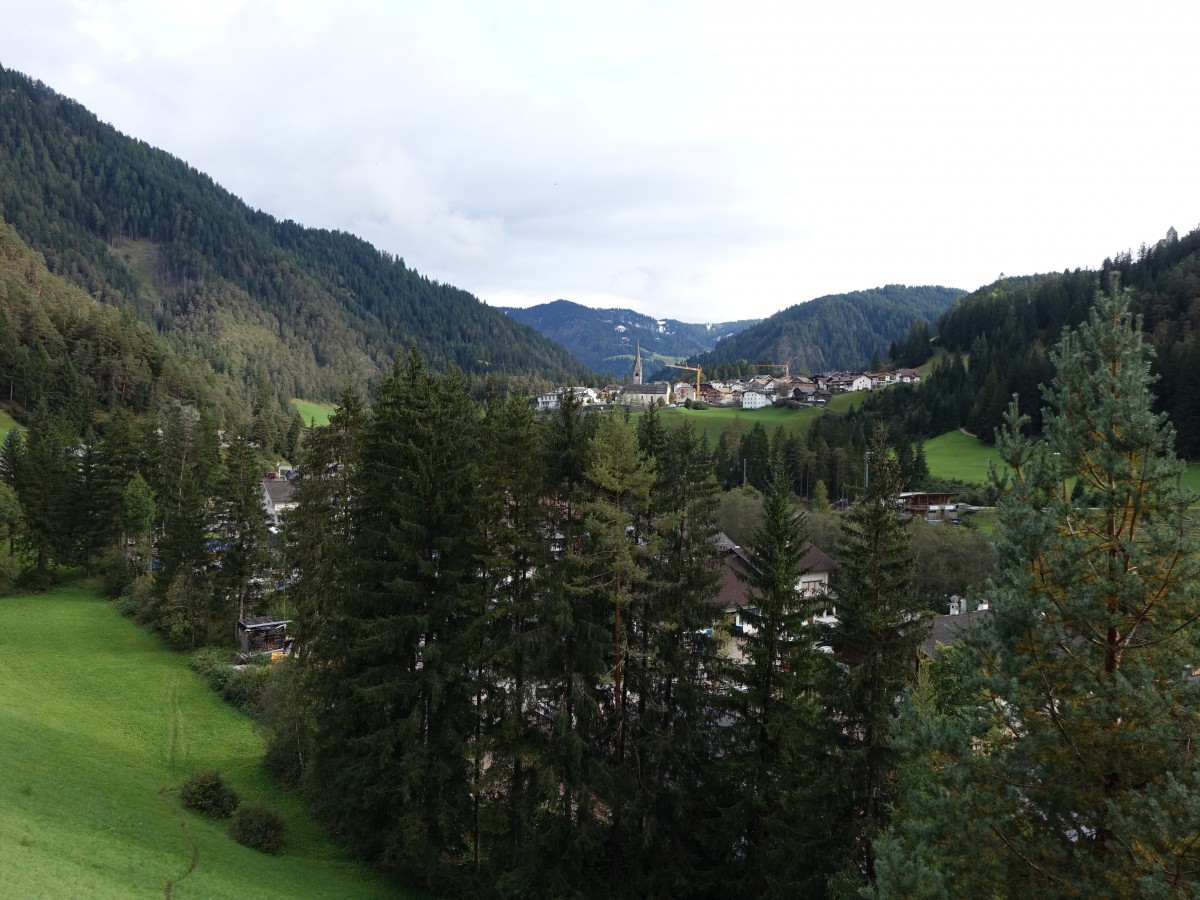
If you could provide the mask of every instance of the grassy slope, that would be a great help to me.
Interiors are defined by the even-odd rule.
[[[0,409],[0,440],[7,435],[10,430],[14,428],[25,432],[25,428],[17,423],[4,410]]]
[[[740,417],[744,431],[748,431],[760,421],[770,435],[780,426],[789,431],[804,431],[821,412],[819,408],[806,408],[798,410],[770,407],[757,410],[747,410],[731,407],[712,407],[702,410],[693,410],[680,407],[661,409],[660,414],[665,426],[672,427],[689,418],[697,431],[708,436],[710,447],[714,447],[721,433]],[[861,402],[864,395],[848,393],[833,397],[829,405],[830,409],[845,411]]]
[[[118,898],[162,895],[166,882],[186,874],[192,860],[188,837],[198,850],[198,867],[174,886],[173,898],[367,897],[395,895],[395,890],[338,855],[295,801],[272,786],[261,767],[263,742],[250,720],[228,707],[187,667],[186,660],[124,618],[87,586],[72,585],[41,596],[0,598],[0,809],[0,892],[7,896]],[[285,814],[290,830],[284,856],[270,857],[239,846],[224,834],[224,825],[181,810],[176,788],[191,769],[210,766],[223,772],[244,798],[260,796]]]
[[[955,478],[970,482],[982,482],[987,480],[989,458],[999,463],[997,450],[976,438],[959,431],[952,431],[925,442],[925,455],[931,474],[938,477]],[[1182,484],[1200,497],[1200,463],[1191,463],[1183,475]]]
[[[330,417],[336,410],[336,406],[332,404],[322,404],[293,398],[292,405],[299,412],[306,428],[311,425],[323,426],[327,425]]]

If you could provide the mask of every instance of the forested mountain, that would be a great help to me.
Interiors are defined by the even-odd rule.
[[[527,308],[504,308],[509,315],[567,348],[574,356],[599,373],[620,376],[630,372],[639,343],[646,372],[664,363],[672,363],[713,349],[717,342],[740,332],[761,320],[751,319],[720,323],[691,324],[671,319],[658,319],[627,309],[594,309],[566,300],[559,300]]]
[[[204,175],[168,153],[121,134],[75,102],[18,73],[0,68],[0,217],[12,224],[25,242],[44,256],[48,267],[105,302],[132,312],[180,347],[194,348],[219,372],[250,383],[271,382],[277,391],[294,397],[333,398],[350,381],[370,381],[388,368],[397,350],[415,344],[438,369],[453,361],[468,374],[522,374],[556,381],[582,378],[586,369],[559,346],[464,291],[420,275],[396,258],[347,233],[307,228],[252,209]]]
[[[1143,244],[1136,255],[1127,252],[1105,260],[1099,270],[1082,270],[1001,279],[959,300],[931,329],[931,342],[949,353],[918,391],[902,387],[871,398],[866,409],[894,420],[903,419],[910,434],[929,436],[962,426],[990,442],[1012,394],[1018,394],[1022,413],[1031,417],[1030,429],[1041,430],[1040,385],[1048,383],[1052,371],[1045,349],[1059,339],[1063,329],[1083,322],[1099,289],[1113,276],[1132,291],[1132,311],[1143,317],[1143,327],[1153,348],[1152,371],[1160,378],[1153,386],[1159,410],[1169,414],[1176,428],[1176,451],[1189,459],[1200,456],[1200,385],[1196,382],[1200,357],[1200,228],[1180,238],[1173,229],[1151,248]],[[928,356],[930,345],[918,339],[902,341],[893,349],[910,365]]]
[[[914,321],[920,319],[934,320],[966,291],[936,286],[908,287],[901,285],[889,285],[875,289],[822,297],[790,307],[720,343],[712,351],[699,356],[699,364],[707,371],[736,361],[790,363],[794,371],[806,370],[810,372],[866,368],[874,359],[886,358],[889,343],[906,335]]]

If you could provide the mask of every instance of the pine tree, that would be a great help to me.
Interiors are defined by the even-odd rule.
[[[1013,402],[997,448],[1014,475],[1002,505],[991,627],[970,647],[983,698],[971,715],[950,722],[918,717],[912,726],[924,751],[911,777],[921,801],[904,804],[909,816],[880,844],[879,893],[894,897],[920,889],[958,896],[992,892],[997,885],[1039,896],[1193,896],[1200,873],[1200,792],[1195,745],[1200,699],[1188,677],[1200,656],[1200,561],[1195,528],[1186,515],[1187,499],[1178,488],[1181,466],[1172,453],[1173,432],[1163,416],[1153,413],[1147,353],[1138,322],[1129,314],[1127,293],[1100,294],[1086,323],[1065,337],[1052,356],[1057,373],[1046,397],[1045,443],[1023,436],[1027,421]],[[1092,498],[1088,507],[1071,500],[1070,482],[1081,478]]]

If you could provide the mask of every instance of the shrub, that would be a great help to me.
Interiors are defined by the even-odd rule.
[[[246,847],[270,854],[279,854],[283,848],[286,829],[286,823],[278,812],[259,801],[254,801],[238,805],[229,828],[229,834],[232,839]]]
[[[133,582],[133,573],[128,560],[121,548],[111,548],[103,554],[99,562],[99,573],[101,577],[103,593],[108,597],[116,597],[127,591]]]
[[[118,611],[142,625],[149,625],[153,618],[155,595],[155,578],[151,575],[143,575],[135,580],[128,586],[117,600]]]
[[[219,818],[227,818],[238,809],[238,798],[236,792],[228,786],[220,774],[214,770],[199,770],[191,774],[184,782],[180,789],[180,798],[183,806],[209,816]]]
[[[0,597],[10,592],[16,583],[20,569],[19,564],[15,557],[9,556],[5,549],[0,548]]]
[[[257,705],[266,687],[271,674],[269,663],[265,660],[240,666],[229,663],[229,652],[214,648],[203,648],[192,653],[190,664],[193,670],[209,681],[210,685],[223,699],[246,712],[252,712]]]

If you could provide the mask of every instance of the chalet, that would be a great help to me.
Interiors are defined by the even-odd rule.
[[[944,646],[950,646],[973,633],[978,628],[992,615],[986,604],[973,611],[967,612],[953,612],[949,615],[935,617],[930,622],[930,630],[921,648],[922,655],[928,659],[935,658],[940,648]]]
[[[278,527],[284,513],[296,505],[294,494],[297,487],[296,482],[273,478],[264,478],[261,484],[263,495],[263,504],[267,515],[272,525]]]
[[[921,382],[921,375],[918,370],[910,368],[898,368],[895,372],[897,382],[903,384],[915,384]]]
[[[573,387],[571,388],[561,388],[553,392],[537,396],[537,411],[544,412],[555,410],[559,408],[562,394],[569,390],[584,407],[598,402],[598,395],[594,389],[587,387]]]
[[[246,662],[256,657],[267,655],[273,660],[290,654],[295,640],[287,634],[287,626],[291,621],[271,616],[241,617],[236,625],[236,636],[239,646],[238,658],[240,662]]]
[[[732,631],[735,636],[751,633],[752,626],[743,618],[742,612],[749,604],[750,588],[746,580],[754,574],[755,570],[747,551],[733,543],[724,533],[719,533],[715,541],[721,553],[721,562],[719,590],[713,602],[732,622]],[[805,570],[796,585],[798,594],[808,597],[830,596],[830,578],[836,566],[831,558],[811,543],[802,563]],[[836,622],[835,609],[831,606],[815,617],[817,621],[828,623]]]
[[[895,373],[888,371],[875,371],[864,373],[871,383],[872,390],[885,388],[897,382]]]
[[[918,516],[929,522],[940,522],[947,519],[953,518],[957,510],[957,505],[954,501],[955,493],[939,492],[900,492],[899,497],[905,512]]]
[[[831,393],[861,391],[869,391],[872,385],[871,380],[867,375],[860,373],[838,373],[829,376],[827,380],[827,388]]]

